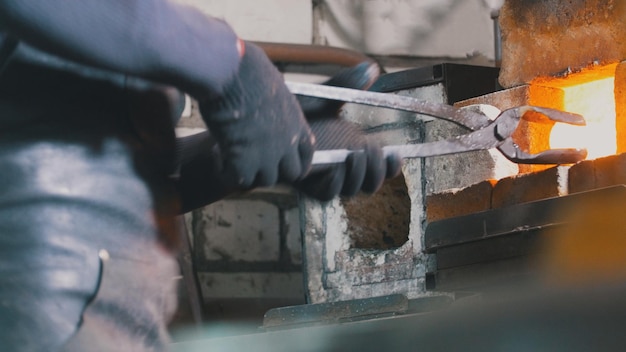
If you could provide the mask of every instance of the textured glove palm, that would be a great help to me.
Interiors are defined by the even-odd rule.
[[[348,157],[344,163],[328,166],[315,167],[303,180],[298,181],[295,185],[297,189],[310,196],[323,201],[329,200],[338,195],[347,196],[354,196],[360,191],[367,193],[373,193],[379,189],[385,179],[395,177],[400,173],[402,161],[395,153],[385,157],[380,147],[373,141],[368,138],[358,126],[350,122],[339,118],[339,113],[344,103],[340,102],[303,97],[300,101],[311,128],[316,138],[316,150],[335,149],[346,149],[355,150]],[[352,68],[346,69],[336,75],[324,84],[328,85],[359,89],[367,89],[378,76],[378,67],[372,63],[362,63]]]
[[[207,125],[219,143],[223,161],[223,182],[243,188],[275,185],[278,181],[291,183],[296,180],[309,170],[313,152],[313,137],[298,102],[285,85],[281,74],[270,61],[262,50],[253,44],[247,43],[237,76],[226,87],[222,96],[200,102],[200,111]]]

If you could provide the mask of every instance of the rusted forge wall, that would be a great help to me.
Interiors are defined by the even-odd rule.
[[[552,76],[579,70],[593,64],[604,64],[621,61],[626,57],[626,1],[618,0],[507,0],[501,9],[499,19],[502,36],[502,68],[499,81],[502,86],[507,88],[526,83],[539,76]]]

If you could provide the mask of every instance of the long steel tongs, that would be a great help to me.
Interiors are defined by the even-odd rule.
[[[512,136],[524,114],[529,111],[535,111],[545,116],[547,121],[560,122],[575,125],[585,125],[585,119],[580,115],[547,108],[531,106],[523,106],[505,110],[495,120],[490,120],[487,116],[473,111],[399,95],[366,91],[307,83],[287,82],[290,91],[294,94],[361,104],[412,112],[447,120],[474,131],[470,133],[439,141],[427,143],[383,146],[383,152],[388,153],[396,153],[403,158],[417,158],[497,148],[505,157],[514,162],[524,164],[553,164],[574,163],[584,159],[587,154],[586,149],[571,148],[563,149],[551,149],[536,153],[525,152],[513,141]],[[345,149],[315,151],[313,164],[342,163],[352,151]]]

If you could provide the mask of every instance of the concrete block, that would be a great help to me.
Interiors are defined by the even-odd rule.
[[[396,293],[401,293],[413,296],[424,294],[423,284],[415,284],[425,276],[425,272],[434,266],[431,257],[421,253],[422,243],[423,207],[421,167],[421,159],[409,159],[403,166],[404,178],[397,178],[398,182],[404,180],[406,184],[402,192],[403,204],[408,205],[408,241],[406,232],[402,234],[405,242],[399,248],[383,249],[363,249],[355,248],[355,236],[359,235],[352,222],[352,235],[350,229],[350,217],[354,210],[338,199],[326,203],[322,203],[303,197],[301,204],[301,209],[305,220],[303,224],[305,257],[304,266],[307,300],[311,303],[331,302],[341,300],[372,297]],[[356,219],[370,218],[379,219],[382,224],[378,224],[368,232],[380,235],[385,224],[385,216],[371,216],[381,209],[368,212],[365,208],[360,209],[361,217],[356,214]],[[388,281],[381,285],[371,284],[395,277],[398,281]],[[406,281],[406,277],[416,277]],[[342,286],[337,289],[330,286]],[[380,204],[385,204],[384,198]]]
[[[603,63],[617,62],[626,58],[626,43],[623,39],[626,35],[626,2],[609,0],[587,0],[564,1],[544,0],[539,1],[507,0],[500,10],[499,19],[502,36],[502,57],[499,81],[503,87],[511,87],[529,82],[538,76],[552,76],[584,68],[596,62]]]
[[[303,239],[303,248],[305,260],[303,268],[307,301],[311,303],[319,303],[327,301],[327,293],[325,289],[325,265],[326,261],[325,252],[325,239],[326,235],[325,220],[325,213],[323,205],[313,199],[306,197],[302,197],[300,207],[304,221],[301,225],[304,234]]]
[[[302,297],[304,291],[302,273],[212,273],[198,272],[198,278],[204,299],[229,298],[283,298]]]
[[[421,297],[428,295],[425,291],[425,279],[404,279],[406,280],[401,280],[362,285],[360,286],[348,286],[333,288],[327,291],[328,302],[333,302],[374,297],[378,297],[393,294],[404,294],[409,299]]]
[[[293,208],[285,211],[285,224],[284,226],[286,238],[286,248],[289,253],[290,262],[294,264],[302,264],[302,236],[300,222],[300,210],[297,208]]]
[[[426,186],[425,190],[427,195],[446,191],[450,189],[463,188],[487,179],[495,178],[492,172],[494,168],[494,162],[492,159],[492,154],[487,151],[478,151],[459,154],[426,158],[425,162]]]
[[[353,198],[341,201],[347,216],[346,221],[348,222],[347,235],[351,238],[352,248],[369,249],[390,249],[400,247],[408,241],[411,203],[403,175],[385,182],[381,188],[373,195],[359,195]]]
[[[327,283],[329,287],[338,287],[346,285],[360,285],[368,283],[373,283],[398,280],[415,277],[416,269],[413,258],[412,243],[408,243],[403,246],[394,250],[380,251],[376,251],[356,249],[352,249],[335,253],[337,265],[337,270],[332,277],[330,272]]]
[[[426,294],[423,283],[426,272],[434,268],[433,256],[422,254],[425,217],[424,200],[424,159],[406,159],[402,169],[403,177],[388,181],[381,190],[372,196],[358,197],[349,201],[335,199],[324,204],[307,198],[302,199],[305,259],[304,263],[307,297],[309,303],[317,303],[401,293],[414,296]],[[363,126],[369,135],[387,144],[422,143],[424,134],[424,124],[432,122],[434,118],[411,114],[407,114],[347,104],[344,110],[344,117]],[[439,84],[405,91],[398,93],[443,103],[447,100],[443,86]],[[390,260],[399,250],[407,255],[401,260]],[[446,176],[457,174],[452,166]],[[434,179],[439,175],[431,174]]]
[[[218,202],[194,212],[194,224],[193,229],[196,245],[201,244],[194,250],[208,260],[241,261],[278,261],[280,253],[280,230],[279,211],[276,206],[268,202],[252,200],[233,199]]]
[[[568,167],[564,166],[557,166],[538,172],[520,175],[499,180],[495,185],[493,189],[492,204],[492,208],[496,208],[553,197],[567,195],[567,174]]]
[[[399,280],[410,279],[415,278],[415,269],[412,260],[404,263],[394,265],[390,264],[371,267],[364,267],[348,271],[343,271],[327,274],[327,282],[328,288],[340,288],[346,286],[359,286],[376,283],[385,282],[391,282]]]
[[[494,181],[485,181],[460,189],[452,189],[442,192],[429,195],[426,198],[426,221],[430,222],[453,217],[465,215],[490,209]]]

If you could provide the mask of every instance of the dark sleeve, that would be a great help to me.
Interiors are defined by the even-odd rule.
[[[222,87],[236,73],[239,62],[239,54],[237,50],[237,36],[225,22],[205,15],[193,8],[172,3],[166,0],[72,0],[60,1],[38,0],[0,0],[0,29],[21,40],[50,53],[85,64],[120,72],[175,86],[198,98],[221,93]]]

